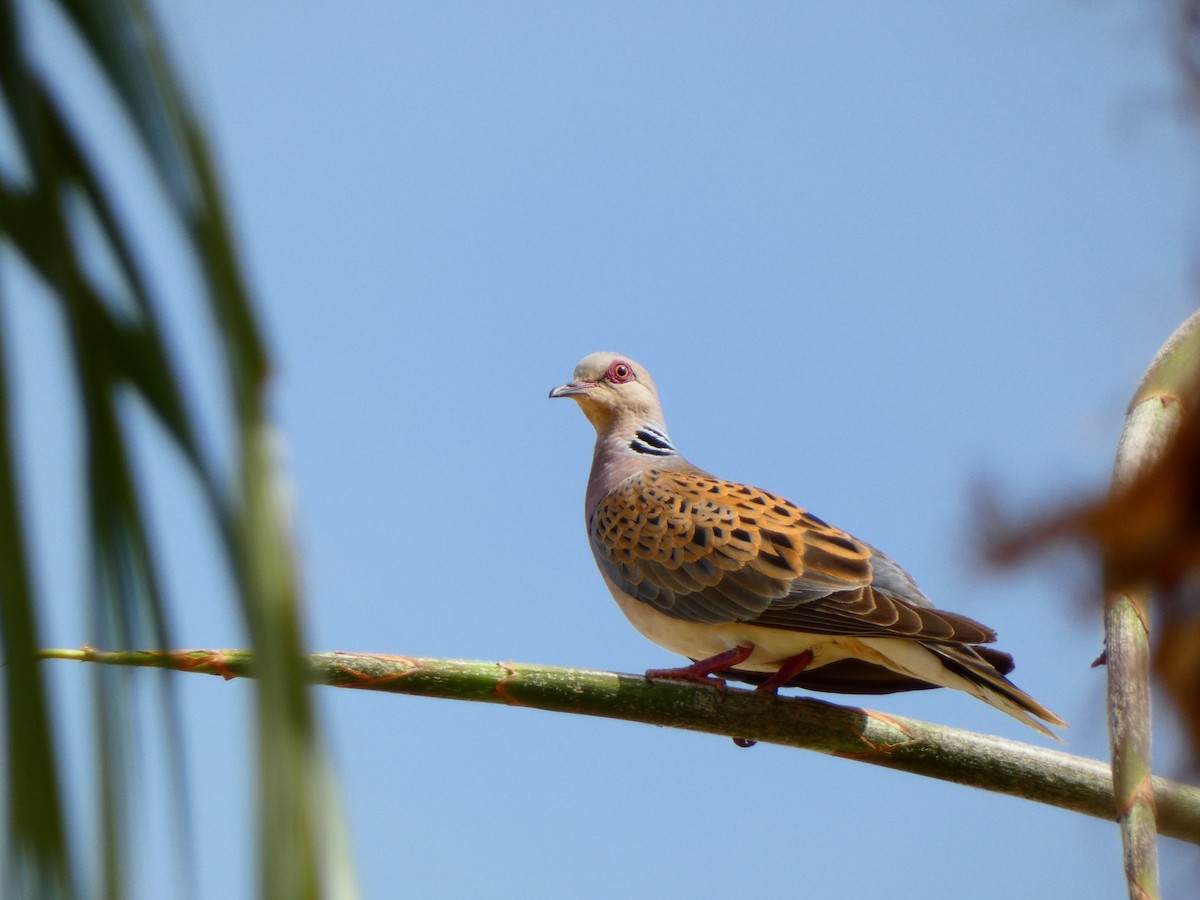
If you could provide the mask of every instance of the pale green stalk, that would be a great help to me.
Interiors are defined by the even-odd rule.
[[[1149,605],[1152,593],[1148,585],[1116,586],[1106,576],[1105,631],[1108,723],[1116,810],[1121,829],[1125,872],[1131,900],[1154,900],[1160,896],[1156,839],[1156,813],[1151,771],[1152,727],[1151,721]],[[1183,323],[1162,347],[1143,376],[1128,410],[1114,466],[1113,491],[1120,493],[1160,460],[1196,390],[1200,361],[1200,312]]]

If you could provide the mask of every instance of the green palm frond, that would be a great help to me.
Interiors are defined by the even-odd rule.
[[[166,597],[141,494],[129,400],[146,409],[194,475],[236,583],[243,617],[260,662],[258,745],[262,892],[265,896],[304,897],[346,892],[348,865],[335,852],[337,822],[326,796],[330,780],[303,683],[294,565],[263,397],[268,360],[237,258],[202,131],[169,65],[148,12],[138,0],[68,0],[28,3],[0,0],[0,95],[21,172],[0,173],[0,262],[6,249],[35,274],[60,312],[80,403],[90,567],[90,639],[109,647],[170,646]],[[132,736],[122,682],[105,677],[98,682],[96,732],[100,739],[103,872],[85,875],[67,842],[46,689],[33,658],[38,645],[38,590],[32,582],[8,387],[12,358],[8,335],[0,333],[0,616],[6,725],[8,879],[16,894],[31,897],[74,896],[80,876],[115,898],[125,893],[124,748]],[[228,404],[233,465],[219,466],[198,436],[203,432],[162,325],[164,306],[145,259],[146,223],[130,219],[98,158],[97,140],[72,116],[59,56],[40,52],[29,20],[34,14],[53,19],[74,40],[113,106],[111,116],[140,149],[145,179],[159,190],[199,284],[187,286],[205,306],[220,351],[219,379]],[[85,249],[104,252],[121,288],[94,276],[82,257]],[[168,740],[178,744],[174,705],[166,695]]]

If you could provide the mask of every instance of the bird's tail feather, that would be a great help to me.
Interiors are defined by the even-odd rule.
[[[937,657],[946,670],[959,676],[976,689],[968,691],[983,701],[1023,722],[1038,731],[1061,742],[1060,738],[1043,725],[1038,719],[1056,726],[1067,727],[1067,722],[1017,687],[971,647],[928,643],[922,645]]]

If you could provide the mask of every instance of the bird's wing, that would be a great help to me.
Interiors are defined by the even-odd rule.
[[[980,643],[995,640],[994,632],[971,619],[934,609],[903,570],[882,554],[777,495],[750,486],[725,481],[698,470],[651,469],[626,478],[603,499],[591,516],[590,529],[594,552],[605,574],[623,591],[672,617],[703,623],[749,622],[769,627],[823,634],[914,638],[922,641]]]

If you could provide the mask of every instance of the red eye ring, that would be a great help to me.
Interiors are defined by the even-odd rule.
[[[627,363],[620,360],[616,360],[610,366],[606,374],[606,379],[615,384],[625,383],[634,380],[634,373],[631,366]]]

